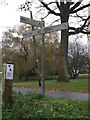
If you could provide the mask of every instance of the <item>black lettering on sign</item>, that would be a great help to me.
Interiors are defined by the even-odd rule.
[[[11,77],[13,75],[10,73],[8,73],[8,77]]]

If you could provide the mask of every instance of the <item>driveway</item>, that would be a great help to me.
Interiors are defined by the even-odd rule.
[[[45,90],[45,95],[48,96],[56,98],[67,98],[81,100],[89,100],[90,102],[90,92],[89,94],[87,93],[74,92],[60,91],[55,91]],[[33,93],[37,93],[42,94],[42,90],[38,89],[24,88],[13,87],[13,91],[14,90],[18,92],[19,91],[25,94],[26,93],[30,92]]]

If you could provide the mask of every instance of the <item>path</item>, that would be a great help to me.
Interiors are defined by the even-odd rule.
[[[46,96],[48,96],[56,98],[68,98],[72,99],[85,100],[89,100],[90,102],[90,92],[89,94],[87,93],[71,92],[63,91],[54,91],[46,90],[45,93]],[[22,92],[23,93],[32,92],[42,94],[42,90],[36,89],[27,88],[23,88],[13,87],[13,90]]]

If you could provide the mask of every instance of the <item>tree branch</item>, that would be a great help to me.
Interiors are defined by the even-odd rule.
[[[80,5],[83,0],[79,0],[79,2],[78,2],[70,9],[70,13],[71,13]]]
[[[57,2],[51,2],[46,5],[50,5]]]
[[[69,31],[69,35],[74,35],[79,33],[90,34],[90,31],[86,31],[88,30],[84,31],[84,29],[86,26],[87,21],[90,19],[90,16],[88,16],[86,20],[84,22],[82,26],[77,28],[73,27],[69,27],[69,30],[74,30],[70,32]]]
[[[56,4],[60,12],[60,6],[57,0],[56,0]]]
[[[61,19],[58,19],[56,20],[51,23],[51,25],[54,24],[54,23],[59,21]]]
[[[49,16],[50,13],[48,11],[48,13],[45,17],[41,18],[44,19]]]
[[[83,6],[75,10],[70,12],[70,14],[78,12],[84,9],[85,8],[89,7],[90,6],[90,2],[89,4]]]
[[[90,16],[88,16],[84,23],[81,27],[81,30],[83,30],[86,25],[87,22],[90,18]]]
[[[49,8],[47,4],[43,2],[40,3],[48,10],[50,14],[53,14],[57,16],[60,16],[60,13],[57,13]]]
[[[81,16],[76,13],[76,17],[78,17],[84,21],[86,19],[82,18],[86,16]]]

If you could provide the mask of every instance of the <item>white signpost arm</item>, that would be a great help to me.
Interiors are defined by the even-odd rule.
[[[68,28],[68,24],[67,23],[63,23],[58,25],[46,27],[45,29],[45,33],[53,32],[56,31],[63,30]]]
[[[20,17],[20,22],[34,26],[41,27],[42,27],[42,23],[39,21],[28,18],[21,16]]]
[[[51,32],[62,30],[67,29],[68,28],[68,24],[67,23],[63,23],[58,25],[52,26],[51,26],[44,28],[44,30],[45,34]],[[35,35],[40,35],[42,30],[43,29],[39,29],[35,30],[28,32],[23,33],[23,38],[37,36]]]
[[[37,36],[35,35],[40,35],[41,34],[41,30],[40,29],[36,29],[38,30],[35,30],[28,32],[23,33],[23,38]]]

